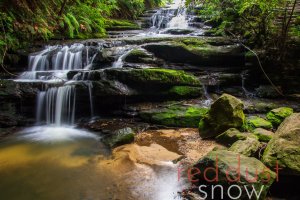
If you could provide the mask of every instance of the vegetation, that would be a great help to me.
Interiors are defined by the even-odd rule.
[[[209,0],[211,1],[203,0],[188,0],[186,4],[201,5],[201,9],[197,9],[199,16],[206,16],[203,18],[209,18],[205,23],[214,27],[212,32],[216,35],[229,35],[239,39],[248,45],[259,48],[264,47],[271,49],[277,49],[280,53],[280,57],[283,57],[286,51],[289,39],[297,37],[299,38],[299,17],[296,17],[297,5],[296,0]]]
[[[106,34],[106,28],[110,28],[111,25],[124,26],[136,26],[128,22],[124,21],[110,20],[117,18],[134,19],[143,12],[145,8],[159,6],[166,2],[163,0],[91,0],[2,0],[0,3],[0,24],[1,28],[0,39],[0,53],[1,61],[4,55],[7,50],[20,48],[34,40],[48,40],[54,38],[60,39],[96,37],[104,37]]]

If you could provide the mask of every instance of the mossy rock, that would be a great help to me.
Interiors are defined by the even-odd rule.
[[[148,63],[152,64],[150,63],[155,63],[155,60],[152,55],[151,55],[143,50],[139,49],[134,49],[130,51],[127,55],[124,60],[125,62],[136,63],[143,63],[148,64]]]
[[[259,141],[262,142],[268,142],[273,138],[274,134],[273,132],[266,130],[262,128],[257,128],[253,130],[253,134],[258,137]]]
[[[243,102],[235,97],[227,94],[223,94],[222,96],[213,103],[210,110],[206,116],[200,121],[199,126],[199,130],[201,138],[210,138],[215,137],[219,135],[227,130],[231,128],[235,128],[240,129],[243,125],[245,120],[245,116],[243,112]]]
[[[250,157],[253,157],[257,155],[257,153],[261,147],[262,146],[260,142],[259,142],[257,138],[251,137],[249,137],[245,140],[240,140],[234,143],[228,150],[231,151],[242,154],[243,155]]]
[[[198,97],[202,95],[203,93],[203,92],[200,87],[184,86],[173,86],[172,88],[167,91],[168,95],[173,96],[180,97]]]
[[[262,118],[255,116],[251,116],[246,119],[246,127],[247,131],[252,131],[257,128],[262,128],[267,129],[269,130],[273,128],[272,123]]]
[[[284,120],[284,119],[292,114],[293,114],[293,109],[288,107],[279,107],[281,108],[274,109],[270,111],[267,115],[267,117],[268,121],[269,121],[276,127],[278,127]]]
[[[174,106],[170,106],[169,108],[157,109],[146,111],[140,113],[140,116],[144,121],[156,124],[173,127],[186,127],[195,128],[198,126],[199,120],[200,120],[205,116],[209,109],[205,108],[198,107],[192,106],[184,106],[176,105]]]
[[[111,30],[115,31],[126,30],[136,30],[140,29],[139,25],[131,21],[127,20],[123,20],[111,19],[112,20],[108,20],[107,19],[106,24],[105,26],[106,30],[112,31]]]
[[[260,198],[261,200],[265,199],[269,189],[276,177],[276,174],[266,167],[262,162],[257,159],[252,157],[248,157],[238,153],[232,151],[224,150],[216,150],[210,152],[196,163],[194,167],[199,169],[201,173],[194,175],[193,180],[199,180],[198,185],[222,185],[224,190],[227,191],[229,187],[233,184],[237,185],[243,188],[245,186],[249,189],[253,187],[258,191],[262,190]],[[216,165],[218,172],[218,181],[217,183],[205,181],[208,180],[213,180],[216,176],[216,170],[207,170],[206,175],[206,180],[204,177],[204,171],[209,168],[213,168],[216,169]],[[249,199],[245,190],[243,190],[242,194],[239,199]],[[232,180],[236,180],[237,176],[240,178],[234,183],[228,181],[228,177]],[[229,170],[227,169],[235,169],[239,168],[239,174],[234,170]],[[232,189],[232,196],[238,196],[239,193],[235,194]],[[248,180],[253,180],[256,176],[257,178],[255,182],[251,182]],[[224,191],[225,199],[231,199],[228,195],[227,197]],[[210,195],[207,199],[213,199]]]
[[[162,84],[165,86],[202,86],[198,78],[191,74],[189,74],[183,71],[177,70],[166,69],[158,68],[146,68],[144,69],[109,69],[105,71],[110,80],[113,79],[129,85],[137,86],[137,84],[142,85],[148,85],[146,86],[153,85],[157,85],[161,86]]]
[[[262,160],[267,166],[271,167],[275,167],[277,162],[280,168],[282,168],[281,172],[288,175],[295,175],[300,176],[300,113],[295,113],[285,119],[280,126],[268,144],[264,153]]]
[[[244,55],[240,46],[231,44],[232,45],[220,45],[216,42],[217,43],[212,43],[208,40],[197,38],[192,38],[188,39],[184,37],[183,39],[179,39],[168,42],[153,43],[144,45],[143,48],[154,54],[157,57],[165,60],[170,62],[179,63],[187,63],[197,65],[205,65],[214,66],[218,65],[223,66],[227,63],[231,66],[240,66],[244,61]]]
[[[220,135],[216,137],[216,140],[217,142],[227,146],[231,146],[234,143],[240,140],[246,140],[247,138],[247,134],[241,132],[235,128],[231,128],[229,129]]]
[[[127,127],[128,128],[125,128],[117,130],[111,134],[104,137],[102,140],[103,143],[112,148],[115,147],[126,144],[132,143],[134,140],[135,134],[133,130],[131,128]]]

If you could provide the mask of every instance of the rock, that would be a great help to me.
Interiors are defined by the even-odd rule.
[[[269,142],[272,138],[274,135],[274,133],[270,131],[266,130],[262,128],[257,128],[253,130],[253,134],[258,137],[259,141],[262,142]]]
[[[260,87],[256,89],[256,93],[258,97],[265,98],[277,98],[281,96],[276,90],[273,86],[265,85],[264,85],[260,86]]]
[[[194,32],[194,30],[188,29],[168,29],[168,30],[163,33],[165,33],[175,35],[186,35]]]
[[[135,134],[131,128],[123,128],[125,129],[120,129],[111,134],[106,136],[102,139],[103,143],[107,145],[112,148],[118,146],[131,143],[134,141]]]
[[[280,108],[274,109],[270,111],[267,115],[267,117],[268,121],[269,121],[276,127],[278,127],[284,120],[284,119],[292,114],[293,114],[293,109],[291,108],[286,107],[282,107]]]
[[[200,185],[204,184],[205,185],[222,185],[224,190],[227,191],[230,186],[235,185],[241,187],[242,191],[241,197],[238,199],[249,199],[246,192],[244,187],[251,191],[253,185],[257,191],[262,190],[260,198],[264,200],[270,187],[276,178],[276,174],[268,169],[263,163],[255,158],[250,158],[235,152],[224,150],[218,150],[216,151],[212,151],[209,153],[195,164],[194,167],[199,169],[201,173],[197,175],[194,175],[194,180],[200,179],[198,183]],[[218,169],[218,183],[213,183],[205,181],[204,176],[205,170],[209,168],[216,169],[216,164]],[[206,173],[206,180],[212,180],[216,178],[216,170],[208,170]],[[231,190],[231,194],[235,197],[239,195],[239,193],[233,192],[235,190]],[[230,197],[226,196],[225,199],[231,199]],[[254,179],[254,184],[250,181]],[[224,192],[225,196],[228,192]],[[256,177],[256,181],[254,178]]]
[[[268,129],[268,130],[273,128],[272,123],[262,118],[255,116],[251,116],[246,119],[246,125],[247,123],[246,127],[248,131],[251,131],[255,129],[256,128],[261,128]]]
[[[156,60],[154,59],[152,55],[148,53],[141,49],[132,49],[127,55],[124,60],[125,62],[136,63],[137,63],[154,64]]]
[[[214,44],[202,39],[195,38],[191,38],[187,39],[186,38],[182,39],[178,39],[171,42],[164,42],[147,44],[142,47],[152,53],[157,57],[173,63],[187,63],[195,65],[216,66],[223,66],[230,63],[230,66],[240,66],[244,61],[244,56],[242,52],[242,48],[238,45],[224,45]]]
[[[153,86],[157,85],[162,86],[163,83],[166,86],[177,86],[181,85],[188,86],[200,86],[201,84],[199,80],[194,76],[183,71],[166,69],[156,68],[148,68],[146,69],[107,69],[105,72],[107,76],[110,80],[112,79],[117,80],[125,84],[132,86],[137,86],[145,85],[149,86],[149,85]]]
[[[140,29],[139,25],[131,21],[125,20],[108,20],[106,23],[106,30],[111,31],[129,30],[135,30]]]
[[[167,108],[150,110],[141,112],[140,117],[147,122],[149,122],[161,125],[173,127],[191,127],[189,128],[197,127],[200,120],[205,116],[208,111],[208,109],[199,107],[189,106],[181,106],[175,105]]]
[[[173,86],[173,87],[169,89],[166,93],[171,96],[178,97],[191,97],[189,98],[197,97],[201,96],[203,94],[202,89],[201,91],[199,87],[183,86]]]
[[[235,128],[231,128],[229,129],[220,135],[216,137],[216,140],[217,142],[227,146],[231,146],[234,143],[240,140],[246,140],[247,138],[247,134],[241,132]]]
[[[227,94],[223,94],[222,96],[213,103],[210,110],[206,116],[200,121],[199,126],[200,136],[203,138],[210,138],[215,137],[224,132],[230,128],[241,128],[243,125],[245,120],[245,116],[243,112],[243,102],[233,96]]]
[[[295,113],[285,119],[276,132],[273,137],[268,144],[263,156],[262,160],[267,166],[272,167],[276,166],[277,160],[279,167],[283,169],[282,173],[290,175],[295,175],[300,176],[300,117],[300,113]]]
[[[259,139],[249,137],[245,140],[240,140],[234,143],[228,150],[231,151],[242,154],[243,155],[250,157],[254,157],[258,152],[261,146],[261,143],[257,140]]]

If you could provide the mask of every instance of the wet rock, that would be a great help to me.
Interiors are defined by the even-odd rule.
[[[269,121],[276,127],[278,127],[284,120],[284,119],[288,117],[292,114],[293,114],[293,109],[291,108],[286,107],[282,107],[280,108],[274,109],[270,111],[267,115],[267,117],[268,121]]]
[[[199,107],[187,106],[174,105],[167,108],[150,110],[141,112],[140,117],[147,122],[149,122],[161,125],[173,127],[197,127],[200,120],[205,116],[208,111],[208,109]]]
[[[210,138],[215,137],[219,135],[230,128],[241,128],[243,125],[245,120],[245,116],[243,112],[243,102],[233,96],[227,94],[223,94],[222,96],[213,103],[210,110],[204,119],[200,120],[199,126],[200,136],[203,138]]]
[[[272,86],[267,85],[264,85],[260,86],[260,87],[256,89],[256,93],[258,97],[265,98],[277,98],[282,96],[276,91],[276,89]]]
[[[253,130],[257,128],[262,128],[267,129],[269,130],[273,128],[272,123],[262,118],[255,116],[251,116],[246,119],[246,129],[249,131]]]
[[[224,191],[227,191],[229,187],[233,184],[238,185],[242,190],[241,195],[239,199],[249,199],[245,190],[245,186],[246,188],[251,191],[253,186],[258,191],[262,190],[261,197],[260,199],[265,199],[265,198],[270,187],[276,178],[276,174],[268,169],[263,163],[255,158],[250,158],[235,152],[224,150],[219,150],[215,151],[212,151],[203,158],[198,161],[194,166],[194,167],[199,169],[202,173],[194,176],[194,180],[199,179],[198,184],[213,185],[215,184],[213,183],[206,182],[203,176],[204,171],[210,167],[218,170],[218,184],[223,186]],[[206,173],[206,179],[212,180],[216,178],[216,173],[214,170],[210,170],[210,171]],[[232,196],[238,196],[240,192],[232,190]],[[226,196],[226,192],[224,192],[226,199],[231,199],[230,197]],[[229,181],[228,178],[236,181]],[[215,197],[220,195],[215,194]],[[255,182],[251,182],[252,179]],[[257,177],[256,180],[253,178]]]
[[[274,134],[273,132],[266,130],[262,128],[257,128],[253,130],[253,134],[258,137],[259,141],[264,142],[268,142],[273,138]]]
[[[0,80],[0,100],[9,99],[15,100],[25,98],[35,98],[38,91],[39,90],[37,89],[42,87],[42,83],[19,83],[12,80]]]
[[[183,71],[157,68],[149,68],[147,69],[109,69],[105,71],[106,75],[110,80],[112,79],[117,80],[125,84],[136,86],[145,85],[152,85],[152,86],[164,84],[166,86],[177,86],[181,85],[190,86],[200,86],[201,84],[199,80],[194,76]]]
[[[253,156],[257,155],[257,154],[261,147],[261,143],[259,142],[257,138],[251,137],[249,137],[245,140],[240,140],[234,143],[228,150],[231,151],[242,154],[243,155],[250,157],[255,157]]]
[[[233,128],[229,129],[220,135],[216,137],[216,140],[217,142],[227,146],[231,146],[234,143],[240,140],[246,140],[248,136],[244,133],[242,133],[238,130],[236,128]]]
[[[273,137],[268,144],[263,156],[262,160],[267,166],[272,167],[276,166],[277,161],[280,168],[283,168],[282,173],[289,175],[295,175],[300,176],[300,148],[299,150],[300,142],[300,113],[295,113],[285,119],[276,132]]]
[[[231,66],[241,66],[244,61],[243,57],[242,48],[238,45],[225,45],[221,46],[216,42],[215,44],[204,40],[193,38],[189,38],[170,42],[166,42],[147,44],[142,47],[153,53],[156,57],[161,58],[167,61],[176,63],[180,63],[184,62],[186,63],[198,65],[221,66],[228,64]]]
[[[134,141],[135,134],[133,130],[131,128],[127,127],[127,128],[120,129],[113,132],[113,133],[106,136],[102,139],[103,143],[107,145],[112,148],[118,146],[131,143]]]
[[[141,63],[150,64],[155,63],[155,60],[152,55],[148,53],[143,50],[139,49],[134,49],[130,51],[125,58],[124,61],[132,63]]]
[[[194,32],[194,30],[188,29],[168,29],[168,30],[163,33],[165,33],[175,35],[186,35]]]

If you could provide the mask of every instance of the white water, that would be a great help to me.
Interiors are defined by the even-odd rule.
[[[44,119],[48,125],[53,124],[57,126],[62,126],[60,125],[66,124],[70,125],[74,124],[75,118],[75,109],[76,99],[75,86],[71,85],[67,85],[60,87],[52,87],[44,91],[40,91],[38,95],[37,102],[37,123],[41,123]]]

